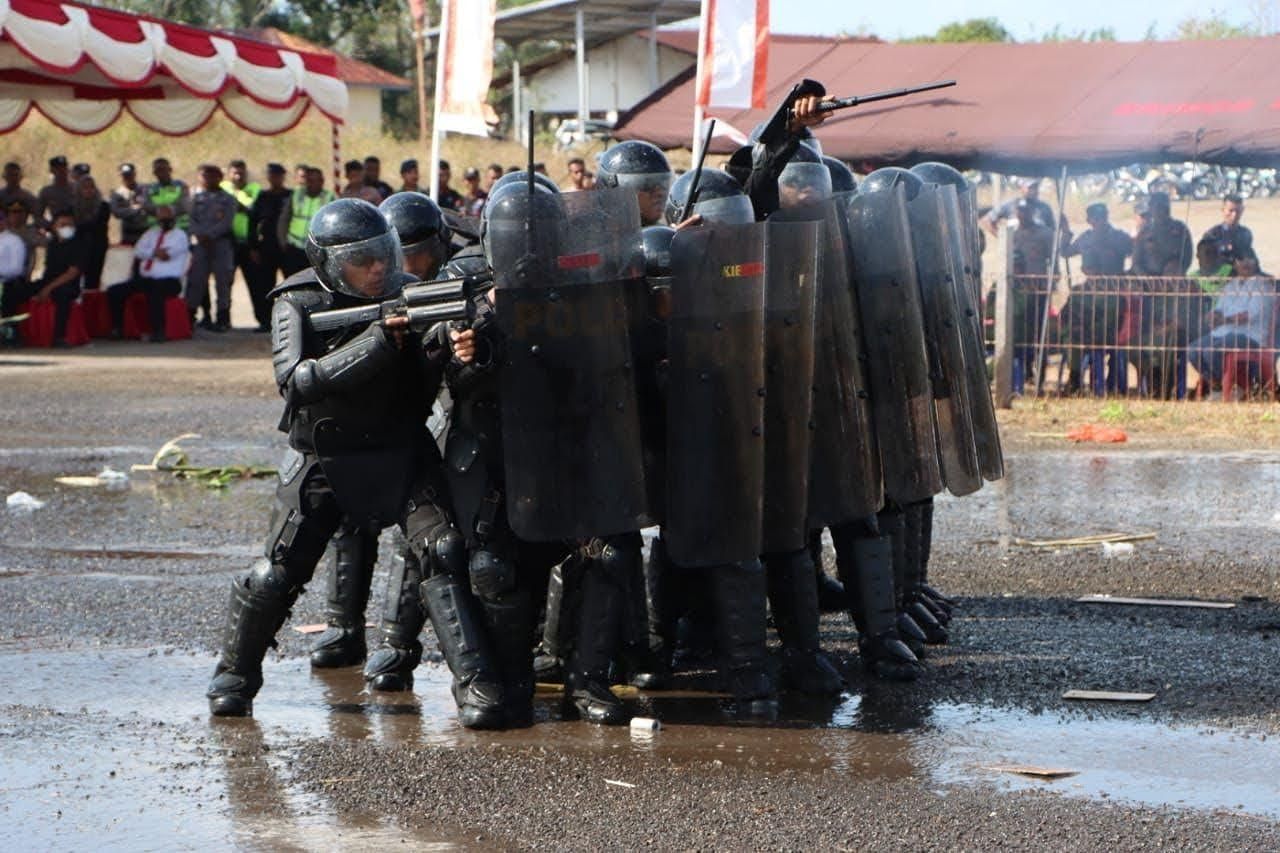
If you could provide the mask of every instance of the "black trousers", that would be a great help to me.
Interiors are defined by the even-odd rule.
[[[123,327],[125,304],[128,298],[137,293],[145,293],[148,301],[148,313],[153,339],[163,340],[166,334],[165,323],[165,303],[168,298],[180,295],[182,290],[181,280],[177,278],[147,278],[137,275],[128,281],[110,286],[107,290],[107,297],[113,330],[120,331]]]
[[[76,280],[54,289],[49,296],[55,307],[54,341],[59,342],[65,340],[66,329],[71,307],[81,293],[80,282]],[[3,295],[3,303],[0,307],[0,314],[7,316],[15,314],[18,306],[32,298],[46,283],[42,280],[35,281],[12,281],[5,284]]]
[[[246,278],[256,319],[261,327],[269,328],[271,320],[271,301],[267,296],[278,282],[284,263],[283,251],[278,247],[265,246],[258,247],[259,261],[254,268],[254,276],[252,280]]]

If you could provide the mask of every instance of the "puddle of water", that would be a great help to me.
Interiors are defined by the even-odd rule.
[[[944,703],[905,706],[895,693],[870,693],[825,703],[784,701],[780,722],[767,726],[735,724],[718,697],[641,695],[638,709],[663,721],[663,729],[652,737],[633,736],[625,729],[603,729],[560,719],[556,697],[540,697],[537,727],[501,733],[468,732],[457,725],[444,666],[420,666],[413,694],[366,694],[358,669],[311,673],[305,658],[269,661],[254,720],[210,720],[202,696],[213,661],[208,656],[146,650],[0,651],[0,683],[22,684],[21,707],[0,708],[0,807],[42,835],[23,841],[52,847],[108,828],[124,847],[146,847],[165,838],[151,814],[180,819],[193,838],[219,843],[232,836],[251,846],[327,847],[344,838],[359,844],[393,841],[404,834],[379,816],[334,817],[325,803],[295,789],[289,782],[289,751],[300,738],[366,740],[399,749],[428,747],[535,746],[558,752],[624,749],[680,765],[718,761],[743,771],[820,769],[853,779],[917,779],[929,786],[986,782],[1012,789],[1042,787],[1074,796],[1236,811],[1280,819],[1280,743],[1272,739],[1158,724],[1139,719],[1095,718]],[[1039,782],[986,769],[1008,763],[1078,770],[1078,776]],[[454,839],[415,834],[413,844],[448,843]]]

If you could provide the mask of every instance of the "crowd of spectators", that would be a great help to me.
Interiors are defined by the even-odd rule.
[[[373,156],[343,164],[344,184],[330,191],[323,168],[300,164],[294,167],[292,185],[284,165],[268,163],[257,181],[244,160],[232,160],[225,169],[213,163],[199,166],[194,187],[175,177],[169,160],[160,157],[151,164],[151,181],[143,180],[136,164],[124,163],[118,167],[118,186],[107,191],[100,187],[87,164],[70,165],[63,155],[48,161],[49,181],[37,194],[26,188],[20,163],[5,164],[0,192],[0,317],[12,317],[23,304],[51,302],[54,310],[54,345],[65,346],[69,311],[84,291],[105,290],[113,337],[123,336],[126,300],[137,293],[146,297],[152,342],[166,341],[166,301],[181,297],[193,326],[217,333],[231,329],[232,284],[238,269],[248,289],[258,332],[270,330],[269,292],[283,278],[306,267],[305,238],[310,217],[336,196],[357,197],[376,204],[398,191],[427,192],[417,159],[402,161],[398,188],[383,180],[381,159]],[[479,216],[494,182],[519,166],[464,169],[461,189],[454,189],[450,163],[440,159],[436,176],[439,205],[460,215]],[[103,282],[112,220],[118,223],[118,244],[132,248],[134,259],[127,279]],[[594,181],[581,158],[570,162],[565,190],[589,189]],[[17,342],[14,326],[0,326],[10,342]],[[44,263],[37,276],[36,260],[42,250]],[[546,174],[545,164],[537,163],[535,169]]]
[[[1106,204],[1091,204],[1086,211],[1087,230],[1075,235],[1065,219],[1055,224],[1053,211],[1037,197],[1038,181],[1025,181],[1020,197],[986,214],[982,224],[994,233],[999,221],[1013,218],[1018,222],[1012,237],[1014,385],[1018,393],[1043,339],[1047,350],[1060,350],[1067,373],[1066,393],[1080,393],[1086,366],[1094,394],[1127,393],[1130,364],[1136,367],[1140,393],[1164,399],[1210,394],[1222,384],[1228,356],[1241,354],[1252,379],[1268,382],[1274,358],[1277,294],[1274,280],[1261,271],[1250,230],[1242,224],[1244,200],[1234,194],[1223,199],[1222,220],[1194,242],[1187,224],[1173,217],[1168,195],[1156,191],[1135,204],[1136,226],[1132,235],[1111,225]],[[1052,281],[1077,257],[1081,276],[1072,277],[1068,298],[1060,311],[1051,308]],[[1188,367],[1194,367],[1200,382],[1188,388]],[[1058,270],[1051,270],[1055,251],[1060,259]]]

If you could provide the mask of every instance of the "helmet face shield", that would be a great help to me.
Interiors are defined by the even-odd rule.
[[[824,163],[790,162],[783,169],[778,179],[780,204],[784,208],[796,207],[819,202],[829,198],[832,193],[832,184],[830,171]]]
[[[388,298],[396,295],[403,285],[396,273],[402,272],[404,267],[403,258],[398,238],[392,233],[385,233],[362,241],[324,248],[322,280],[327,280],[335,290],[362,299]]]
[[[673,177],[670,171],[657,173],[621,174],[616,176],[617,186],[634,191],[637,196],[642,222],[648,224],[659,223],[662,219]]]
[[[698,201],[691,215],[700,215],[707,224],[715,223],[732,225],[749,224],[755,221],[754,209],[750,200],[746,195],[738,195],[729,197],[710,199],[703,201]]]

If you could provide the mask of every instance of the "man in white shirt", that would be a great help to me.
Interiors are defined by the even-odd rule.
[[[136,293],[146,293],[148,303],[152,342],[165,342],[165,300],[181,294],[183,277],[187,268],[190,249],[190,239],[186,232],[176,226],[174,208],[162,205],[156,209],[157,223],[146,231],[138,240],[134,248],[138,271],[132,279],[108,287],[107,294],[112,320],[112,337],[121,338],[125,305],[128,298]]]
[[[27,274],[27,246],[21,236],[9,230],[0,224],[0,242],[0,283],[23,279]]]

